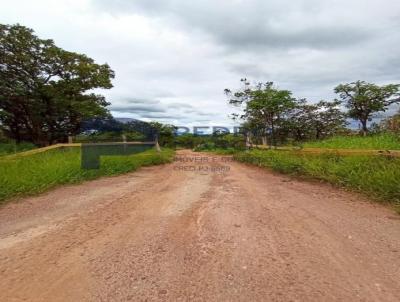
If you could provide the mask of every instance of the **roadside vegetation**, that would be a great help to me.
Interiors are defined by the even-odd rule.
[[[30,150],[35,148],[37,147],[33,144],[28,142],[24,142],[17,144],[14,142],[11,141],[7,142],[0,142],[0,157],[4,155],[8,155],[16,153]]]
[[[234,157],[237,161],[253,164],[261,167],[265,167],[282,173],[322,180],[333,184],[346,187],[360,192],[376,199],[380,201],[392,204],[400,211],[400,158],[394,158],[382,156],[340,156],[330,153],[315,155],[301,154],[288,151],[258,150],[252,150],[243,152],[235,152]]]
[[[30,150],[36,148],[36,147],[33,143],[29,142],[20,142],[18,143],[14,140],[7,138],[0,127],[0,157],[2,156],[11,154]]]
[[[329,138],[323,140],[306,142],[301,145],[306,148],[317,148],[340,149],[364,149],[387,150],[400,150],[400,136],[389,132],[366,136],[337,136]]]
[[[400,158],[387,156],[351,155],[342,156],[328,150],[321,154],[310,154],[293,151],[272,150],[253,148],[247,149],[229,146],[225,148],[223,143],[215,144],[210,136],[208,143],[198,145],[194,150],[199,151],[211,152],[223,155],[232,154],[234,159],[241,162],[252,164],[282,173],[304,178],[319,180],[362,193],[372,199],[385,203],[393,205],[400,214]],[[383,132],[366,136],[353,135],[349,136],[336,136],[321,140],[302,143],[302,147],[326,149],[355,149],[400,150],[400,135],[394,132],[384,131]],[[220,136],[219,142],[224,139]]]
[[[97,178],[103,176],[110,176],[130,172],[144,166],[157,165],[173,161],[174,151],[169,149],[163,149],[160,154],[154,150],[150,150],[142,153],[128,156],[103,156],[101,159],[101,167],[97,170],[89,170],[81,169],[81,155],[80,148],[71,147],[58,150],[54,150],[30,156],[22,157],[16,157],[12,159],[0,159],[0,203],[4,202],[10,198],[34,194],[42,192],[59,185],[76,183]]]

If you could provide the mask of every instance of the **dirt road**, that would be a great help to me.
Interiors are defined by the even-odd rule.
[[[211,157],[182,151],[178,160],[173,164],[142,169],[134,173],[60,188],[39,196],[8,204],[0,209],[0,301],[341,301],[400,301],[400,218],[390,210],[326,185],[295,180],[260,169],[229,161],[220,157]]]

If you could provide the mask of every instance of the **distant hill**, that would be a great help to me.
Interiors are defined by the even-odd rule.
[[[137,122],[142,122],[141,120],[130,118],[122,118],[114,117],[115,120],[122,123]]]
[[[121,118],[107,117],[105,118],[98,118],[87,120],[82,123],[82,131],[106,131],[117,132],[133,130],[137,129],[141,131],[145,131],[142,129],[146,129],[150,128],[149,124],[143,121],[137,119],[129,118]]]

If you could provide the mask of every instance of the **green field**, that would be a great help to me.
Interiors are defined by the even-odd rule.
[[[380,156],[340,156],[332,154],[312,155],[298,154],[288,151],[256,150],[246,152],[238,152],[234,154],[234,158],[239,161],[253,164],[280,172],[288,174],[307,177],[326,181],[330,183],[346,187],[363,193],[378,200],[392,204],[400,211],[400,159]]]
[[[400,136],[393,134],[381,134],[377,135],[371,135],[366,137],[358,136],[341,136],[333,137],[328,139],[317,141],[305,143],[301,146],[309,148],[321,148],[344,149],[364,149],[387,150],[400,150]]]
[[[138,154],[127,156],[105,156],[101,158],[101,168],[97,170],[84,170],[80,168],[81,160],[81,155],[80,148],[76,148],[72,147],[44,152],[39,154],[11,159],[0,159],[0,203],[14,197],[34,194],[39,193],[62,184],[78,183],[85,180],[93,179],[103,176],[115,175],[136,170],[140,167],[161,164],[173,161],[174,151],[165,148],[161,153],[151,150]]]

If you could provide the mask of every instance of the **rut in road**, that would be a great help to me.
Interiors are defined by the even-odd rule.
[[[207,161],[177,162],[168,165],[145,168],[130,174],[88,182],[80,185],[62,187],[37,197],[23,199],[0,208],[0,301],[259,301],[400,301],[400,221],[394,213],[380,205],[370,203],[357,196],[325,185],[301,181],[235,162],[225,162],[219,157],[182,151],[178,155],[190,158],[208,157]]]

